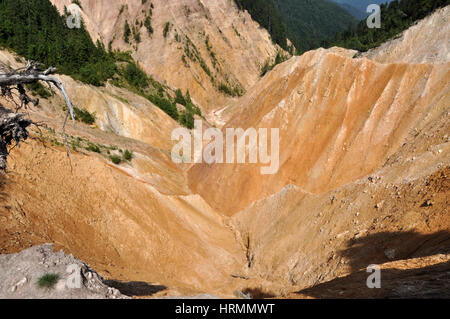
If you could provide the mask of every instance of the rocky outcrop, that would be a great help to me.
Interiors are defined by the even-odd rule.
[[[53,245],[49,244],[30,248],[19,253],[7,255],[0,255],[0,299],[47,299],[123,299],[127,297],[122,295],[119,290],[107,286],[102,278],[86,264],[70,255],[66,255],[63,251],[54,252]],[[39,286],[39,279],[46,275],[54,276],[55,279],[48,288],[43,281]]]

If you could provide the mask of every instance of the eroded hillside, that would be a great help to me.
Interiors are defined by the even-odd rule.
[[[190,91],[193,98],[201,107],[205,114],[226,104],[235,96],[241,95],[258,81],[262,66],[269,59],[274,59],[278,49],[273,45],[268,33],[252,20],[249,14],[238,10],[233,0],[168,0],[156,0],[148,1],[143,5],[141,1],[127,0],[116,1],[100,0],[81,0],[84,20],[89,31],[94,40],[101,39],[106,47],[133,51],[133,56],[147,72],[159,80],[166,81],[168,85]],[[64,6],[70,6],[72,0],[52,0],[62,13]],[[124,30],[126,22],[130,26],[131,34],[127,43],[124,36]],[[139,34],[139,41],[134,36]]]
[[[224,282],[232,281],[228,274],[229,269],[239,269],[245,258],[234,238],[234,234],[225,224],[222,216],[206,204],[200,196],[191,194],[183,167],[175,166],[170,157],[171,142],[169,133],[178,126],[170,117],[146,100],[130,92],[110,86],[97,89],[61,76],[74,102],[96,112],[98,126],[89,126],[79,122],[66,128],[71,153],[69,158],[61,135],[64,118],[62,98],[56,94],[48,100],[42,99],[39,107],[29,111],[33,120],[46,125],[32,131],[35,140],[22,144],[13,151],[8,162],[9,172],[1,177],[1,201],[0,216],[2,228],[0,240],[1,253],[13,253],[34,245],[50,242],[86,261],[108,279],[133,280],[166,285],[172,289],[170,293],[210,290],[229,293],[223,286]],[[122,156],[125,149],[133,151],[133,159],[114,165],[109,156]],[[1,51],[2,62],[14,66],[21,66],[12,54]],[[2,104],[8,107],[8,103],[2,100]]]
[[[155,296],[181,294],[211,293],[230,298],[236,290],[262,297],[354,297],[348,286],[360,292],[359,297],[377,297],[437,295],[433,280],[448,280],[450,252],[449,176],[450,172],[450,86],[450,62],[443,46],[436,46],[437,58],[423,63],[421,50],[416,57],[400,54],[394,61],[352,57],[356,52],[337,48],[307,52],[278,66],[259,81],[256,63],[246,66],[256,72],[253,79],[246,95],[223,106],[214,116],[225,127],[280,127],[280,169],[276,175],[262,176],[258,166],[238,165],[213,165],[177,166],[170,159],[170,132],[177,124],[148,101],[130,92],[111,86],[96,88],[62,77],[75,103],[97,114],[97,127],[80,123],[66,127],[72,149],[69,159],[61,134],[64,116],[61,98],[56,95],[41,101],[41,107],[30,110],[30,117],[49,126],[32,132],[35,138],[13,149],[8,163],[9,171],[0,178],[0,253],[13,253],[32,246],[49,242],[83,260],[107,279],[145,282],[162,288]],[[82,1],[89,29],[102,30],[105,42],[122,27],[114,10],[93,10],[107,5],[102,1]],[[365,268],[370,264],[381,264],[388,283],[373,296],[365,287]],[[165,45],[158,54],[148,54],[149,65],[170,70],[176,51]],[[175,2],[164,13],[155,1],[160,30],[169,15],[173,19],[184,1]],[[108,156],[127,150],[133,150],[133,159],[114,165]],[[120,11],[120,4],[128,4],[128,13],[140,14],[141,2],[123,1],[108,5]],[[198,89],[190,79],[192,68],[187,73],[177,65],[183,78],[172,77],[194,91]],[[209,1],[203,5],[215,15],[230,2]],[[414,27],[433,35],[433,16]],[[0,59],[14,65],[21,60],[2,50]],[[237,70],[247,64],[248,51],[235,61]],[[139,44],[168,41],[155,27],[155,39]],[[273,51],[253,52],[262,61],[276,50],[270,43]],[[249,31],[248,36],[259,37],[262,33]],[[118,38],[114,45],[128,47]],[[224,22],[234,17],[227,10]],[[174,30],[189,26],[174,23]],[[109,14],[112,20],[103,20],[103,14]],[[205,22],[205,28],[212,28],[212,22]],[[195,94],[201,99],[203,87]],[[203,16],[204,8],[194,14]],[[97,12],[94,20],[89,12]],[[103,25],[91,21],[105,21]]]
[[[311,193],[322,193],[356,180],[371,173],[383,163],[387,157],[397,150],[413,127],[435,109],[450,106],[449,85],[450,78],[449,63],[423,64],[380,64],[364,58],[354,59],[330,50],[319,49],[291,59],[263,78],[236,106],[238,110],[224,127],[280,128],[280,169],[275,175],[261,175],[258,165],[229,165],[225,164],[197,165],[190,170],[190,184],[192,189],[200,194],[214,207],[221,208],[224,213],[231,215],[246,207],[256,200],[262,199],[279,191],[289,183]],[[215,181],[215,189],[209,187],[209,181]],[[253,180],[250,188],[248,180]]]
[[[450,13],[450,7],[447,6],[437,11],[401,34],[397,39],[385,43],[378,48],[371,50],[364,55],[368,58],[383,63],[401,62],[408,63],[421,63],[447,61],[450,59],[449,43],[450,25],[449,21]]]

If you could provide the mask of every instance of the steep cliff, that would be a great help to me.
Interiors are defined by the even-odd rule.
[[[131,50],[134,57],[147,72],[159,80],[166,81],[168,85],[190,91],[192,96],[205,113],[221,107],[236,96],[243,94],[259,80],[260,71],[265,62],[276,55],[277,49],[271,41],[268,33],[252,20],[249,14],[238,10],[233,0],[168,0],[154,0],[145,2],[129,0],[114,1],[101,0],[81,0],[83,18],[90,33],[94,40],[101,39],[107,48],[109,44],[113,49]],[[64,7],[71,4],[72,0],[51,0],[62,13]],[[127,43],[124,36],[125,23],[130,26],[131,34]]]

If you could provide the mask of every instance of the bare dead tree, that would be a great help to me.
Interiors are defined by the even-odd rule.
[[[27,108],[29,104],[38,105],[40,99],[33,99],[26,94],[25,85],[35,83],[41,81],[47,83],[49,86],[54,85],[61,93],[67,105],[68,110],[63,127],[63,133],[67,146],[67,141],[65,133],[65,128],[69,115],[75,122],[74,110],[69,97],[61,81],[55,77],[50,75],[56,73],[56,68],[51,67],[45,70],[40,70],[40,64],[35,62],[29,61],[25,68],[16,69],[12,69],[5,65],[0,65],[0,95],[7,100],[11,101],[16,107],[14,111],[7,109],[0,105],[0,170],[5,170],[7,166],[7,158],[9,154],[8,148],[14,147],[22,141],[25,141],[29,136],[27,129],[29,126],[36,123],[27,118],[25,113],[19,113],[23,108]]]

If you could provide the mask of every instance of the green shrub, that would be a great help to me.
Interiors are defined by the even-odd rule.
[[[192,113],[187,111],[183,111],[180,115],[180,124],[181,124],[187,128],[189,129],[193,129],[194,127],[194,117]]]
[[[92,144],[94,143],[89,143],[87,149],[89,151],[97,153],[101,153],[101,151],[98,145]]]
[[[175,92],[175,103],[176,103],[186,106],[186,101],[181,90],[179,89],[178,88]]]
[[[79,109],[81,108],[74,107],[75,119],[78,121],[91,125],[95,123],[96,119],[95,113],[91,113],[88,111],[84,109]]]
[[[56,285],[59,280],[60,276],[57,274],[45,274],[39,278],[37,283],[40,288],[47,288],[51,289],[52,288]]]
[[[27,84],[26,86],[32,93],[33,95],[37,95],[42,98],[46,98],[44,99],[51,97],[51,91],[46,88],[39,82],[33,82],[35,83]]]
[[[152,95],[148,97],[150,101],[161,109],[167,114],[175,120],[178,120],[179,114],[178,116],[178,111],[176,105],[167,99],[163,97],[156,95]]]
[[[128,21],[125,21],[124,30],[124,41],[127,43],[129,43],[129,39],[131,34],[131,29],[129,23],[128,25]]]
[[[166,38],[170,30],[171,23],[170,22],[166,22],[166,23],[163,30],[163,36]]]
[[[109,157],[111,161],[112,162],[117,165],[118,165],[122,162],[122,158],[120,156],[116,155],[112,155]]]
[[[122,14],[127,7],[127,5],[122,5],[120,8],[119,12],[119,16]]]
[[[128,63],[122,72],[125,79],[131,86],[139,90],[142,89],[146,88],[149,84],[149,80],[147,74],[135,63]]]
[[[149,34],[153,34],[154,31],[152,26],[151,23],[151,18],[148,16],[147,16],[144,22],[144,26],[145,26]]]
[[[231,88],[226,85],[227,84],[221,83],[218,88],[219,91],[227,95],[235,97],[238,96],[242,96],[243,94],[242,89],[239,89],[239,87],[235,87]]]
[[[136,27],[133,27],[133,36],[136,43],[140,43],[141,41],[141,37],[140,33]]]
[[[133,62],[132,53],[129,51],[113,51],[115,52],[111,52],[111,54],[116,61],[121,62]]]
[[[123,159],[126,161],[131,161],[133,157],[133,153],[131,151],[127,150],[125,150],[125,152],[123,154]]]
[[[278,52],[275,58],[275,60],[271,65],[270,59],[267,60],[263,66],[261,70],[261,74],[259,75],[263,76],[270,71],[276,66],[284,62],[288,59],[288,57],[279,52]]]

